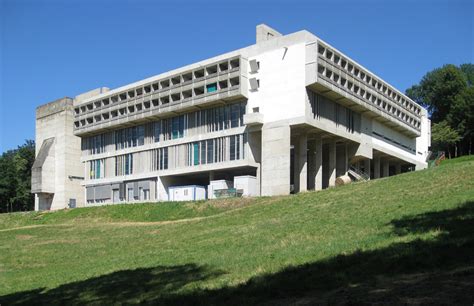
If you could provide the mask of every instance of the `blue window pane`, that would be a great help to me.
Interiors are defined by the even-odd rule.
[[[198,143],[194,143],[193,146],[194,161],[194,165],[199,165],[199,145]]]
[[[209,84],[206,86],[207,92],[213,92],[217,91],[217,83],[211,83],[213,84]]]

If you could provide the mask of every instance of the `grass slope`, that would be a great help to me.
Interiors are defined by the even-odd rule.
[[[21,213],[0,215],[0,304],[111,304],[115,303],[186,304],[338,304],[351,303],[436,304],[473,303],[474,297],[474,157],[449,161],[436,168],[319,192],[310,192],[293,196],[190,203],[180,204],[172,203],[125,205],[69,210],[51,213]]]

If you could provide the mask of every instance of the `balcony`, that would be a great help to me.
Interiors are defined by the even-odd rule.
[[[322,42],[318,42],[316,54],[317,54],[316,64],[311,68],[316,70],[314,73],[309,70],[309,78],[307,82],[307,86],[336,101],[349,107],[358,112],[365,112],[369,111],[367,115],[372,117],[405,134],[412,136],[420,136],[422,108],[417,104],[394,88],[343,55]]]
[[[89,100],[75,107],[74,134],[80,136],[91,134],[104,130],[117,128],[149,120],[154,118],[165,117],[194,110],[200,108],[247,98],[247,83],[242,79],[246,72],[246,65],[242,64],[243,58],[235,57],[218,61],[214,63],[175,75],[171,74],[166,77],[157,79],[147,84],[129,88],[119,93],[115,92],[99,98]]]

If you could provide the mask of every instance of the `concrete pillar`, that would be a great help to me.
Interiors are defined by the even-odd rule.
[[[262,131],[262,139],[261,180],[261,192],[263,196],[285,195],[290,193],[290,152],[291,130],[289,125],[287,122],[281,123],[276,123],[264,124]]]
[[[395,172],[396,174],[400,174],[401,172],[401,165],[400,163],[396,163],[395,166]]]
[[[260,196],[261,194],[261,164],[259,164],[256,170],[256,174],[257,188],[256,187],[257,191],[257,195]]]
[[[370,163],[371,165],[370,159],[364,159],[364,172],[370,177],[371,172],[370,170],[371,168]]]
[[[166,178],[161,177],[157,177],[157,200],[160,201],[168,201],[168,186]]]
[[[389,162],[390,161],[387,160],[383,161],[382,166],[382,177],[388,177],[389,175]]]
[[[335,186],[336,176],[336,141],[334,140],[329,143],[329,163],[328,167],[329,169],[329,187],[333,187]]]
[[[315,149],[315,145],[316,145],[314,140],[310,140],[312,141],[308,141],[308,146],[307,167],[307,189],[310,190],[314,190],[315,186],[315,174],[316,176],[315,169],[315,153],[316,155]]]
[[[314,177],[315,185],[315,190],[322,190],[323,173],[322,162],[322,148],[323,150],[321,136],[316,137],[315,146],[315,179]]]
[[[374,157],[374,171],[373,178],[376,179],[380,178],[380,157]]]
[[[307,191],[307,136],[308,135],[304,134],[298,137],[297,146],[299,147],[298,154],[299,152],[298,161],[298,165],[297,170],[298,168],[299,190],[297,191],[302,192]]]
[[[348,147],[348,143],[345,143],[343,147],[344,149],[344,174],[347,174],[347,172],[349,168],[349,162]]]

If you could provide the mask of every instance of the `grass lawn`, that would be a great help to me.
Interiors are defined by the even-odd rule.
[[[269,197],[188,203],[167,203],[111,206],[75,209],[49,213],[17,213],[0,215],[0,304],[105,304],[124,303],[228,305],[259,304],[368,304],[472,304],[474,300],[474,157],[445,161],[440,167],[322,191],[282,197]]]

